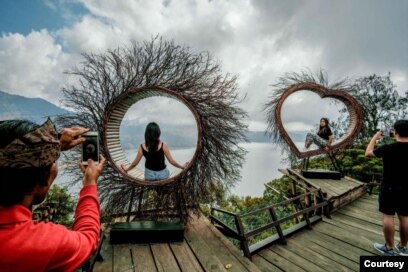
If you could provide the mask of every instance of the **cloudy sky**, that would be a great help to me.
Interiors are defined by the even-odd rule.
[[[126,44],[131,40],[142,41],[160,35],[177,43],[188,46],[197,51],[207,50],[221,63],[224,71],[238,75],[240,92],[248,95],[242,105],[250,115],[250,129],[263,131],[266,127],[263,106],[278,78],[288,72],[300,72],[303,68],[316,72],[324,68],[330,81],[334,82],[346,77],[355,78],[372,74],[385,75],[390,71],[392,79],[402,94],[408,89],[408,0],[361,0],[357,1],[345,0],[274,1],[270,0],[211,0],[151,0],[147,1],[127,0],[2,0],[0,4],[0,90],[30,97],[40,97],[60,106],[61,87],[74,81],[62,73],[81,62],[80,52],[97,53]]]

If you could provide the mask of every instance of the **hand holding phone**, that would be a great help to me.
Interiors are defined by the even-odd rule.
[[[60,133],[59,139],[60,141],[61,151],[65,151],[70,149],[82,143],[83,139],[81,136],[82,134],[86,133],[89,129],[84,128],[80,127],[72,127],[68,128],[64,128]]]
[[[92,159],[96,164],[99,163],[99,140],[98,133],[96,132],[89,132],[82,135],[82,137],[86,139],[85,140],[82,144],[82,164],[84,165],[88,165],[88,159]]]
[[[383,136],[387,137],[385,136],[387,136],[391,138],[392,138],[394,137],[393,130],[388,130],[390,131],[385,130],[381,130],[382,137]]]

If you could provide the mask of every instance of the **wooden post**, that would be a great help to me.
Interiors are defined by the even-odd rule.
[[[294,180],[292,180],[291,189],[291,196],[294,197],[297,195],[296,185],[296,181]]]
[[[309,219],[309,215],[308,212],[304,212],[302,213],[305,218],[305,220],[307,223],[309,229],[312,229],[312,227],[311,223]],[[302,211],[305,210],[305,207],[300,199],[297,201],[299,201],[299,205]]]
[[[327,218],[331,218],[330,214],[329,205],[328,203],[326,206],[325,204],[322,208],[323,213]],[[324,198],[323,194],[320,188],[317,193],[318,197],[318,202],[321,203],[319,202],[323,202],[325,201]]]
[[[133,186],[130,199],[128,211],[127,218],[126,222],[129,222],[130,220],[131,211],[133,203],[133,200],[135,192],[135,188]]]
[[[275,227],[277,231],[280,238],[281,243],[286,245],[287,243],[282,230],[280,224]],[[269,210],[271,216],[273,220],[273,221],[277,221],[278,219],[276,215],[276,213],[273,207],[272,206]]]
[[[235,221],[237,228],[241,241],[241,247],[244,253],[244,256],[252,260],[251,254],[249,250],[248,242],[242,223],[241,218],[238,216],[240,215],[235,215]]]

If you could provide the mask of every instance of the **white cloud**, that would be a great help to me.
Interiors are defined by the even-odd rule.
[[[135,123],[133,124],[144,125],[153,121],[164,124],[169,125],[174,125],[195,126],[196,122],[193,113],[183,104],[175,99],[163,97],[150,97],[139,101],[129,108],[123,120],[131,121]]]
[[[113,25],[107,24],[99,19],[91,16],[85,16],[81,21],[68,28],[64,28],[56,32],[62,39],[64,47],[69,48],[69,50],[75,53],[104,53],[107,49],[112,49],[129,42],[128,37],[124,36],[123,31]]]
[[[70,59],[62,50],[61,46],[57,44],[52,36],[45,30],[31,32],[27,37],[17,33],[13,34],[3,34],[0,38],[0,74],[0,90],[29,97],[41,97],[57,103],[60,96],[59,92],[61,87],[65,82],[65,76],[62,72],[67,69],[70,63]]]
[[[408,89],[408,62],[406,50],[408,43],[407,17],[402,15],[407,3],[401,2],[386,3],[382,1],[336,1],[329,3],[322,1],[263,1],[237,0],[231,1],[215,0],[141,1],[115,0],[77,0],[90,12],[79,17],[71,16],[75,20],[70,25],[51,34],[44,30],[27,35],[13,34],[3,35],[0,39],[0,60],[3,65],[0,69],[0,89],[13,93],[46,98],[54,102],[61,96],[60,87],[76,80],[65,76],[62,72],[80,63],[79,53],[98,53],[128,44],[132,40],[141,42],[157,35],[173,40],[178,44],[190,46],[193,51],[207,50],[222,63],[223,71],[238,75],[239,91],[247,96],[241,106],[249,112],[251,120],[258,124],[265,123],[265,115],[262,109],[272,91],[271,85],[287,72],[297,72],[307,67],[314,71],[325,69],[331,82],[347,77],[367,76],[374,73],[384,75],[390,72],[401,93]],[[308,123],[315,117],[292,113],[295,118],[308,118]],[[54,3],[46,0],[47,5]],[[260,125],[250,125],[256,128]]]

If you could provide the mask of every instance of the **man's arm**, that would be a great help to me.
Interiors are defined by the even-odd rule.
[[[375,145],[377,140],[378,140],[383,137],[381,131],[378,131],[372,138],[369,143],[367,147],[365,152],[365,156],[370,157],[375,157],[374,150]]]
[[[78,204],[75,213],[75,219],[71,232],[60,226],[57,226],[53,238],[57,240],[59,247],[52,257],[48,268],[49,270],[72,271],[79,267],[83,262],[89,258],[97,246],[100,232],[100,211],[99,200],[97,190],[97,180],[103,169],[105,162],[105,158],[100,154],[100,163],[97,165],[89,158],[87,167],[79,162],[80,170],[84,173],[83,182],[83,188],[81,189]]]
[[[58,225],[54,226],[53,234],[49,239],[54,241],[53,243],[57,246],[56,250],[50,259],[50,262],[47,267],[47,270],[69,271],[73,271],[78,268],[90,257],[97,247],[100,231],[100,210],[96,185],[88,185],[82,188],[77,208],[75,214],[75,221],[72,230],[69,230],[62,226]]]

